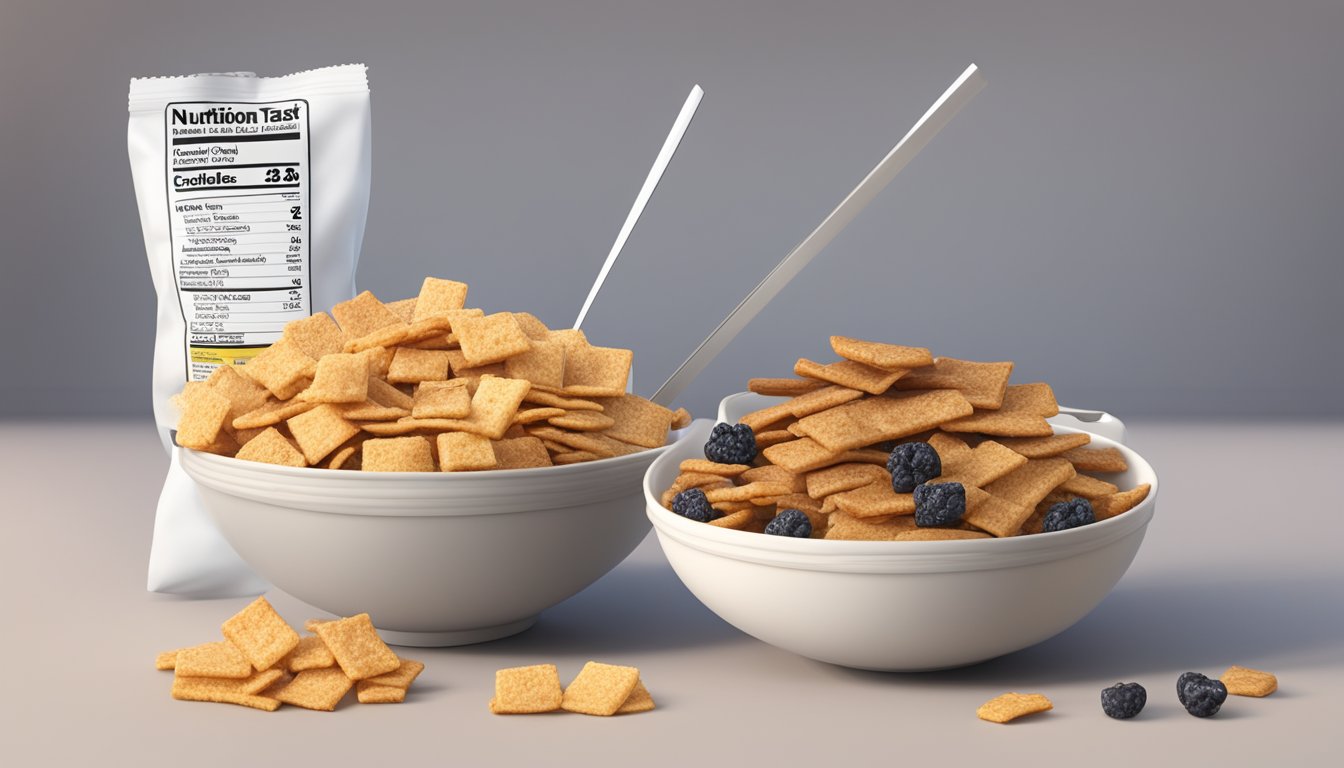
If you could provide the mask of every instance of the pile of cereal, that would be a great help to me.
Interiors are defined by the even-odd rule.
[[[1126,471],[1124,456],[1114,448],[1086,449],[1091,437],[1081,433],[1056,434],[1046,419],[1059,413],[1052,389],[1045,383],[1009,384],[1012,362],[978,362],[932,357],[929,350],[835,336],[829,340],[840,361],[824,364],[801,358],[793,369],[798,378],[751,379],[750,391],[789,399],[743,416],[738,425],[717,424],[705,449],[706,458],[683,461],[680,474],[662,496],[663,506],[686,518],[726,528],[792,537],[861,540],[928,540],[1003,537],[1062,530],[1119,515],[1140,503],[1150,490],[1147,484],[1125,490],[1101,475]]]
[[[287,324],[280,339],[241,367],[221,366],[205,381],[188,383],[177,400],[182,412],[175,439],[182,447],[286,466],[377,471],[448,471],[528,468],[567,464],[620,456],[666,445],[669,430],[687,425],[691,418],[685,410],[672,411],[626,391],[632,359],[631,350],[591,346],[581,330],[550,330],[533,315],[466,308],[467,284],[426,277],[418,297],[384,304],[367,291],[324,312]]]
[[[181,700],[226,703],[273,711],[283,704],[331,712],[353,687],[360,703],[402,703],[412,682],[425,669],[422,662],[400,658],[385,645],[366,614],[326,621],[310,620],[305,627],[315,634],[302,637],[283,620],[263,596],[223,623],[223,640],[161,653],[156,659],[156,669],[174,671],[172,697]]]

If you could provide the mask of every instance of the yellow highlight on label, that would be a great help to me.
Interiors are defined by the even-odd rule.
[[[254,357],[264,351],[265,347],[231,348],[201,347],[194,346],[189,349],[192,363],[212,365],[245,365]]]

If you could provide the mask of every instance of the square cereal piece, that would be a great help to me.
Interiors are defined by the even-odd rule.
[[[680,407],[673,412],[673,420],[671,425],[671,429],[678,430],[689,427],[693,420],[692,414],[685,407]]]
[[[1049,493],[1066,481],[1074,477],[1076,473],[1071,464],[1062,458],[1029,460],[1018,468],[984,486],[985,491],[995,496],[1031,510]],[[968,495],[968,511],[970,502]]]
[[[812,499],[821,499],[831,495],[853,490],[875,483],[891,484],[891,476],[883,467],[860,463],[844,463],[806,473],[806,493]]]
[[[1095,515],[1097,521],[1108,519],[1128,511],[1143,501],[1149,493],[1151,486],[1147,484],[1141,484],[1135,488],[1091,500]]]
[[[575,346],[568,349],[565,366],[565,382],[564,393],[569,396],[590,397],[618,397],[625,394],[633,355],[632,351],[627,349],[585,346]]]
[[[170,671],[175,669],[176,663],[176,658],[179,650],[160,652],[156,657],[155,662],[155,669],[162,671]]]
[[[408,688],[424,669],[425,665],[421,662],[410,659],[400,659],[401,664],[396,670],[361,681],[372,684],[385,685],[404,689]]]
[[[356,353],[365,359],[369,372],[370,377],[378,377],[380,381],[387,376],[394,354],[392,349],[380,347],[375,347]]]
[[[892,384],[906,373],[906,369],[885,370],[849,360],[843,360],[825,365],[803,358],[797,361],[794,370],[795,374],[828,382],[845,388],[862,391],[874,395],[880,395],[886,392]]]
[[[572,413],[565,412],[548,417],[546,420],[550,425],[574,432],[600,432],[615,426],[615,419],[603,412],[589,411],[577,411]]]
[[[344,335],[331,316],[324,312],[320,312],[303,319],[292,321],[285,325],[281,336],[289,339],[311,358],[316,360],[325,355],[341,352],[344,342]]]
[[[317,363],[316,372],[311,385],[300,395],[301,399],[310,402],[339,403],[359,403],[365,401],[367,397],[369,376],[367,359],[359,355],[340,353],[323,356]]]
[[[844,451],[831,451],[810,438],[802,438],[778,443],[765,448],[761,452],[766,460],[796,474],[801,474],[845,461]]]
[[[362,443],[362,470],[374,472],[432,472],[435,468],[430,442],[426,437],[412,436],[370,439]]]
[[[1090,500],[1118,493],[1120,488],[1114,484],[1088,475],[1079,474],[1057,487],[1056,491],[1067,495],[1085,498]]]
[[[532,339],[530,349],[510,357],[504,361],[505,375],[510,378],[525,379],[536,385],[558,390],[563,388],[566,353],[564,345],[558,342],[544,339]]]
[[[1049,458],[1058,456],[1071,449],[1079,448],[1090,443],[1090,434],[1082,432],[1056,434],[1040,437],[1025,437],[1021,438],[1003,437],[996,440],[1006,447],[1030,459]]]
[[[861,520],[841,511],[830,512],[825,538],[833,540],[890,541],[897,540],[900,535],[916,528],[916,524],[912,515],[905,515],[885,520],[879,519]]]
[[[282,665],[289,671],[295,673],[311,669],[319,669],[331,667],[335,664],[334,656],[321,638],[315,635],[301,636],[298,643],[282,661]]]
[[[187,391],[183,398],[184,407],[177,426],[176,441],[182,447],[200,450],[204,450],[216,442],[227,423],[232,404],[228,398],[212,389],[197,386]]]
[[[262,429],[276,425],[294,416],[312,409],[319,404],[291,400],[287,401],[269,400],[266,404],[255,410],[241,415],[233,421],[233,428],[237,431],[256,429]]]
[[[339,666],[351,680],[366,679],[394,671],[401,666],[401,661],[386,645],[378,635],[367,612],[356,616],[315,624],[312,629],[330,648]]]
[[[958,460],[970,453],[971,449],[965,440],[958,436],[940,431],[935,431],[926,442],[938,453],[941,463],[947,464]]]
[[[387,381],[391,383],[418,383],[426,381],[442,381],[448,379],[449,361],[449,351],[427,350],[398,347],[395,351],[387,373]]]
[[[409,324],[414,321],[414,311],[417,299],[413,297],[384,303],[388,310],[405,322]]]
[[[605,430],[605,434],[621,441],[647,448],[657,448],[666,444],[675,414],[667,408],[634,394],[626,394],[621,397],[598,399],[598,403],[603,407],[602,413],[612,418],[615,424]]]
[[[1031,517],[1034,507],[1029,507],[989,493],[975,486],[965,486],[966,510],[963,517],[963,522],[998,537],[1016,536]]]
[[[510,312],[500,312],[482,317],[465,317],[456,322],[453,330],[458,339],[461,352],[468,366],[473,368],[500,362],[530,350],[533,343],[522,330]]]
[[[208,679],[196,678],[175,678],[171,691],[171,697],[177,700],[235,704],[265,711],[273,711],[279,708],[281,701],[270,697],[243,693],[235,689],[223,688],[213,684]]]
[[[300,640],[299,636],[278,614],[267,600],[262,595],[222,624],[221,631],[225,638],[238,648],[256,669],[266,671],[295,649]]]
[[[716,475],[727,478],[736,477],[751,469],[751,465],[741,464],[723,464],[704,459],[685,459],[679,465],[679,470],[684,473],[699,473]]]
[[[558,341],[568,349],[589,346],[589,343],[583,331],[579,329],[564,329],[560,330],[551,330],[546,337],[550,340]]]
[[[912,515],[915,511],[915,502],[912,494],[901,494],[894,491],[889,479],[832,495],[837,509],[857,519],[885,518],[895,515]]]
[[[958,455],[942,463],[942,474],[933,482],[957,482],[978,487],[983,487],[1025,465],[1028,459],[996,442],[987,440],[974,448]]]
[[[528,381],[488,376],[482,377],[472,398],[469,420],[476,428],[471,431],[491,439],[500,439],[509,427],[523,400],[532,387]]]
[[[1059,456],[1071,462],[1077,471],[1110,472],[1122,472],[1129,468],[1123,455],[1117,448],[1111,447],[1102,448],[1075,448],[1064,451]]]
[[[616,712],[617,715],[631,714],[650,711],[655,708],[654,700],[641,680],[636,682],[636,686],[627,699]]]
[[[495,695],[490,704],[491,711],[496,714],[529,714],[555,711],[560,708],[563,696],[557,668],[553,663],[504,669],[496,671]]]
[[[344,418],[336,408],[329,404],[324,404],[289,419],[286,423],[290,431],[309,465],[316,465],[325,457],[359,432],[359,428]]]
[[[390,310],[369,291],[365,291],[352,299],[335,305],[332,309],[332,314],[347,338],[358,338],[388,326],[399,326],[407,323]]]
[[[1001,408],[1013,366],[1013,362],[976,362],[940,357],[931,365],[912,370],[893,385],[893,389],[900,391],[912,390],[951,389],[958,390],[975,408],[991,410]]]
[[[802,378],[751,378],[748,382],[748,391],[768,396],[796,397],[826,386],[824,382],[818,380]]]
[[[977,409],[974,414],[945,423],[941,427],[948,432],[977,432],[990,435],[1009,437],[1042,437],[1052,435],[1054,430],[1044,418],[1058,414],[1058,408],[1050,387],[1043,383],[1007,386],[1001,407],[995,410]]]
[[[793,398],[782,405],[783,409],[789,412],[794,418],[802,418],[828,409],[862,397],[864,393],[860,390],[836,385],[832,385],[823,387]]]
[[[437,435],[437,442],[440,470],[446,472],[494,469],[497,463],[490,439],[481,436],[464,432],[444,432]]]
[[[553,464],[560,466],[598,460],[605,457],[603,455],[588,451],[569,451],[567,452],[556,452],[552,458]]]
[[[206,387],[227,398],[231,404],[226,427],[231,426],[233,420],[240,416],[263,406],[268,401],[268,391],[257,383],[239,373],[236,365],[220,365],[204,382]]]
[[[957,392],[949,390],[935,390],[919,394],[868,398],[847,403],[800,419],[797,426],[820,446],[831,451],[843,451],[907,436],[972,413],[974,408]]]
[[[358,702],[362,704],[397,703],[403,702],[407,693],[407,689],[394,686],[375,684],[363,679],[356,684]]]
[[[460,282],[427,276],[422,283],[421,289],[417,297],[412,321],[418,321],[440,313],[464,309],[469,285]]]
[[[1234,695],[1256,697],[1264,697],[1276,691],[1278,686],[1276,676],[1270,673],[1233,665],[1224,672],[1219,679],[1226,687],[1228,693]]]
[[[1005,693],[988,701],[977,709],[977,715],[980,719],[997,723],[1006,723],[1026,715],[1047,711],[1053,708],[1051,701],[1042,694]]]
[[[245,443],[236,454],[236,458],[252,461],[292,467],[306,467],[308,464],[303,454],[274,427],[268,427],[259,434]]]
[[[830,341],[833,351],[842,358],[881,369],[909,369],[932,364],[934,361],[928,349],[866,341],[844,336],[831,336]]]
[[[369,400],[380,405],[410,410],[414,405],[414,397],[403,392],[395,386],[371,374],[367,388]]]
[[[615,714],[633,691],[639,680],[639,669],[632,667],[609,665],[589,660],[579,674],[564,691],[560,707],[568,711],[600,716],[609,716]]]
[[[464,419],[470,416],[471,408],[471,395],[464,380],[452,379],[444,381],[425,381],[416,388],[413,400],[411,415],[415,418],[437,418]]]
[[[794,418],[788,403],[780,403],[747,413],[739,419],[739,423],[749,425],[755,434],[782,428],[781,423]]]
[[[228,692],[246,695],[259,695],[287,674],[278,668],[254,673],[245,678],[230,679],[226,678],[194,677],[174,676],[174,688],[195,689],[199,691],[209,691]]]
[[[297,343],[286,337],[282,338],[254,357],[243,368],[243,373],[257,383],[265,387],[280,400],[288,400],[304,388],[315,374],[317,361],[301,349]]]
[[[239,648],[228,642],[212,642],[178,650],[175,660],[175,674],[184,677],[232,678],[240,679],[249,677],[253,671],[251,664]]]
[[[492,441],[491,446],[495,455],[496,469],[516,469],[551,466],[552,462],[549,453],[540,439],[530,436]]]
[[[537,340],[549,340],[550,329],[539,319],[535,316],[529,313],[520,313],[514,312],[515,319],[524,332],[530,339]]]
[[[289,683],[271,692],[275,699],[281,702],[308,709],[322,711],[333,711],[355,683],[338,667],[321,668],[301,671]]]
[[[934,528],[917,528],[897,533],[893,540],[902,541],[923,541],[983,539],[993,538],[991,534],[975,530],[967,530],[952,528]]]
[[[549,407],[556,407],[567,411],[586,410],[602,411],[604,407],[591,400],[564,397],[535,388],[530,389],[523,401]]]

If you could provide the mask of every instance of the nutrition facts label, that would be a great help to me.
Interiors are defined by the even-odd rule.
[[[185,349],[189,379],[203,380],[220,364],[241,364],[278,339],[286,322],[310,315],[308,218],[309,162],[308,104],[303,100],[262,103],[172,102],[165,110],[167,140],[167,192],[173,265],[186,330]]]

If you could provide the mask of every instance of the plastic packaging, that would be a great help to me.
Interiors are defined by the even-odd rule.
[[[178,415],[170,400],[189,381],[202,381],[221,365],[242,365],[279,337],[284,324],[353,297],[356,268],[365,226],[370,186],[370,103],[365,66],[351,64],[272,78],[244,72],[131,80],[129,94],[128,150],[149,265],[158,300],[152,391],[155,420],[171,463],[157,507],[148,576],[148,590],[206,597],[256,594],[268,588],[227,545],[202,507],[195,484],[181,470],[173,435]]]

